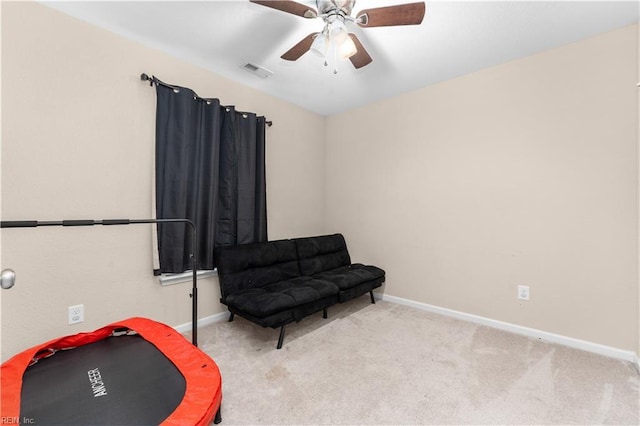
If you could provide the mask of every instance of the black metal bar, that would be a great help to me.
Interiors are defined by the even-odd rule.
[[[218,424],[221,423],[222,420],[221,415],[221,406],[220,406],[217,411],[215,415],[214,422],[214,424]]]
[[[102,225],[108,226],[111,225],[124,225],[129,224],[132,222],[128,219],[107,219],[102,221]]]
[[[372,304],[375,304],[376,303],[375,300],[373,291],[372,290],[368,293],[370,293],[371,301]]]
[[[36,227],[38,222],[36,221],[4,221],[0,222],[0,227],[4,228],[5,227]],[[8,224],[11,226],[6,226]]]
[[[62,226],[91,226],[96,225],[96,222],[92,220],[63,220],[62,222]]]
[[[192,251],[191,255],[192,263],[192,278],[193,284],[191,296],[192,300],[192,344],[197,347],[197,243],[197,232],[195,224],[190,219],[105,219],[103,220],[73,220],[51,221],[0,221],[0,228],[16,228],[33,227],[56,226],[79,226],[110,225],[148,224],[171,223],[186,223],[192,230]]]
[[[285,333],[285,325],[282,325],[280,331],[279,338],[277,346],[277,349],[281,349],[282,346]]]
[[[323,317],[324,319],[328,318],[327,308],[323,308]]]
[[[236,315],[232,312],[231,312],[229,317],[228,322],[232,322],[234,319],[234,315]]]

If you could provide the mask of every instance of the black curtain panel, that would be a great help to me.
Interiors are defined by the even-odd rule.
[[[216,245],[228,245],[267,241],[266,221],[265,154],[265,131],[264,117],[259,118],[254,114],[237,112],[231,107],[227,107],[222,115],[222,139],[228,142],[221,146],[220,155],[218,214],[216,234]]]
[[[213,253],[216,246],[266,241],[265,119],[252,113],[238,112],[232,107],[221,106],[219,100],[201,98],[192,90],[163,83],[156,79],[157,106],[156,121],[156,214],[158,218],[187,218],[195,223],[197,230],[197,247],[198,269],[206,270],[215,268]],[[191,236],[189,229],[159,224],[158,229],[158,248],[161,273],[179,273],[191,268]]]

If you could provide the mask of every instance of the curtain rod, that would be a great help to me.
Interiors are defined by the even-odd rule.
[[[141,81],[149,81],[150,86],[153,86],[154,83],[158,84],[159,83],[166,87],[173,88],[175,87],[162,82],[161,82],[153,77],[151,77],[147,74],[143,72],[140,76]],[[268,127],[272,126],[273,122],[271,121],[266,120],[265,123]],[[241,111],[238,112],[242,113]]]

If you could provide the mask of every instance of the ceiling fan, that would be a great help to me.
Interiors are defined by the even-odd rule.
[[[335,57],[349,58],[356,70],[371,63],[372,59],[355,34],[348,32],[345,23],[354,23],[363,28],[402,25],[417,25],[422,22],[425,12],[425,2],[420,2],[361,10],[355,17],[350,16],[356,0],[316,0],[317,10],[304,4],[289,0],[250,0],[250,2],[309,19],[320,17],[325,23],[322,32],[315,32],[308,35],[281,56],[283,60],[294,61],[310,50],[325,58],[325,66],[328,65],[327,56],[331,51]]]

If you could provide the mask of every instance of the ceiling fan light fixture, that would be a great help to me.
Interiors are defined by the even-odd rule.
[[[350,37],[347,37],[341,44],[339,47],[339,54],[342,59],[347,59],[351,57],[357,53],[357,48],[355,44]]]
[[[326,35],[324,33],[320,33],[315,37],[310,49],[313,53],[321,57],[325,57],[329,46],[329,42]]]
[[[330,32],[331,40],[336,43],[340,44],[346,39],[348,38],[348,31],[345,24],[344,24],[343,20],[339,19],[335,19],[330,25]]]

